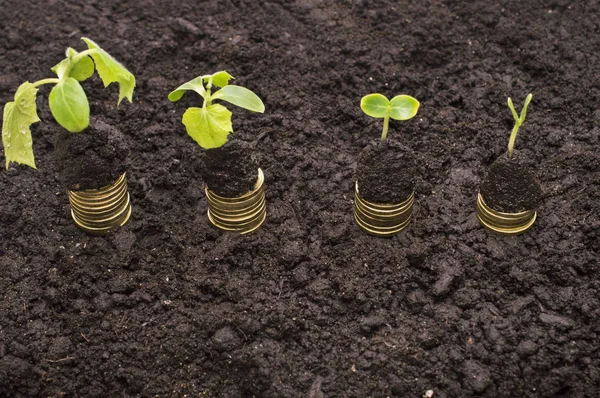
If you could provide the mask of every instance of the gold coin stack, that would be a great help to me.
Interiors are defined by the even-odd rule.
[[[82,230],[93,235],[105,235],[115,228],[124,225],[129,219],[132,211],[125,172],[124,172],[114,184],[102,188],[79,191],[68,191],[68,195],[71,207],[71,214],[77,226]]]
[[[356,183],[354,209],[354,217],[356,222],[361,229],[372,236],[387,237],[392,236],[400,232],[408,226],[410,222],[412,214],[412,208],[414,201],[414,191],[407,200],[399,204],[378,204],[369,202],[361,198],[359,192],[358,183]]]
[[[499,212],[494,210],[487,206],[481,194],[479,192],[477,202],[477,213],[478,219],[481,225],[490,230],[503,235],[518,235],[524,232],[532,226],[536,219],[536,210],[531,210],[514,213]]]
[[[217,195],[206,187],[205,191],[208,203],[208,218],[213,225],[220,229],[228,231],[234,231],[244,234],[254,231],[260,227],[266,218],[266,206],[264,188],[264,174],[259,167],[257,181],[253,190],[237,198],[228,198]]]

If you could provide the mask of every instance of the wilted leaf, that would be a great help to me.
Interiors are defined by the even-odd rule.
[[[118,104],[126,97],[132,103],[132,97],[135,86],[135,76],[132,74],[109,54],[98,46],[95,42],[87,38],[81,38],[90,47],[88,48],[97,50],[97,52],[91,55],[96,65],[97,71],[105,86],[106,87],[113,82],[119,82],[120,90]]]
[[[18,89],[14,97],[15,101],[6,103],[4,110],[2,129],[2,139],[6,161],[6,168],[8,168],[10,162],[14,162],[27,165],[33,168],[36,168],[32,146],[32,140],[30,128],[31,124],[41,121],[37,116],[35,99],[38,89],[28,82],[24,82]]]

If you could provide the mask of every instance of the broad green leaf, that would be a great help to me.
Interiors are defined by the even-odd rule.
[[[131,103],[135,84],[135,77],[123,66],[110,55],[91,40],[87,38],[81,38],[87,44],[89,49],[97,50],[91,56],[95,62],[97,71],[105,86],[106,87],[113,82],[119,82],[120,90],[118,103],[119,105],[123,98],[127,98]]]
[[[71,132],[79,132],[85,129],[89,123],[89,114],[90,110],[86,95],[78,81],[70,77],[56,84],[52,89],[49,96],[49,104],[52,114],[57,122],[66,129]]]
[[[183,84],[169,94],[168,97],[171,102],[175,102],[179,100],[183,96],[186,91],[190,90],[196,92],[203,97],[204,97],[206,91],[203,84],[203,77],[198,77]]]
[[[220,87],[224,87],[228,85],[229,81],[229,80],[234,79],[228,72],[224,71],[220,71],[211,75],[205,76],[203,76],[205,82],[211,81],[214,86]]]
[[[380,94],[376,93],[374,94],[370,94],[363,97],[360,105],[363,112],[369,116],[376,118],[382,118],[386,117],[390,115],[390,101],[384,96]]]
[[[30,125],[40,121],[37,115],[35,99],[38,89],[28,82],[24,82],[18,89],[14,97],[15,101],[7,103],[4,108],[2,131],[2,140],[4,148],[6,161],[6,168],[8,168],[10,162],[14,162],[27,165],[35,169],[36,168],[32,146],[32,138],[30,129]]]
[[[250,110],[250,111],[263,113],[265,109],[263,102],[257,95],[248,89],[238,86],[228,85],[216,92],[212,97],[214,99],[219,99],[240,107]]]
[[[390,101],[391,109],[390,117],[395,120],[406,120],[410,119],[415,116],[418,110],[420,103],[414,98],[410,96],[406,95],[397,95]]]
[[[232,113],[223,106],[218,104],[214,104],[203,108],[192,107],[187,109],[183,116],[182,121],[185,126],[188,133],[200,146],[206,149],[221,147],[227,141],[228,135],[232,131],[231,117]]]

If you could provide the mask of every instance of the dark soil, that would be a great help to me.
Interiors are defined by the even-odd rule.
[[[59,177],[64,187],[71,190],[97,189],[114,183],[127,169],[127,158],[129,154],[129,149],[122,133],[117,129],[99,120],[91,119],[89,127],[80,133],[72,133],[56,125],[54,158]]]
[[[491,165],[487,174],[480,186],[480,192],[488,206],[497,211],[513,213],[536,209],[543,197],[543,192],[539,182],[530,165],[526,164],[527,154],[514,149],[512,158],[508,158],[508,152],[502,155]]]
[[[255,159],[253,146],[250,144],[231,137],[230,140],[220,148],[206,150],[205,154],[202,159],[202,163],[201,174],[204,181],[213,192],[220,196],[232,198],[238,197],[248,192],[253,189],[257,181],[258,165]]]
[[[68,46],[84,49],[77,37],[90,36],[137,75],[134,103],[117,106],[118,88],[114,84],[105,89],[97,76],[83,83],[90,100],[91,112],[122,131],[131,150],[128,182],[134,211],[129,224],[107,237],[91,237],[79,231],[71,220],[66,193],[54,161],[47,86],[41,87],[38,110],[42,122],[32,126],[38,170],[15,165],[0,173],[0,397],[9,397],[355,397],[419,398],[430,388],[437,398],[480,397],[492,398],[597,397],[600,388],[600,85],[599,5],[597,1],[315,0],[268,1],[256,0],[160,1],[4,1],[0,9],[0,104],[10,101],[20,82],[48,77]],[[267,220],[258,232],[244,236],[219,232],[208,221],[200,171],[202,149],[190,141],[180,120],[183,108],[200,103],[192,94],[172,105],[166,97],[181,81],[225,69],[265,100],[266,114],[236,111],[232,125],[239,139],[253,144],[266,178]],[[391,123],[390,136],[415,152],[417,169],[414,213],[410,228],[391,239],[380,239],[363,234],[352,219],[354,179],[358,156],[380,128],[380,122],[361,113],[360,98],[372,92],[414,95],[421,103],[419,114],[408,122]],[[478,187],[493,162],[504,153],[513,122],[505,98],[522,99],[531,91],[534,95],[517,148],[529,151],[545,195],[534,227],[519,237],[497,236],[480,227],[475,213]]]
[[[415,189],[415,176],[417,172],[415,161],[415,156],[410,149],[391,139],[383,141],[379,140],[371,142],[363,149],[358,158],[356,174],[361,197],[369,202],[396,204],[405,202]]]

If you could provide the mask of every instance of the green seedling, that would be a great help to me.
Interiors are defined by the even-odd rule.
[[[93,75],[96,69],[105,87],[114,82],[119,83],[120,89],[118,104],[126,97],[131,103],[135,82],[135,77],[109,54],[88,38],[82,38],[89,48],[85,51],[79,52],[70,47],[66,49],[66,58],[50,69],[59,77],[40,80],[33,83],[27,82],[20,85],[15,94],[13,102],[9,102],[5,105],[2,129],[2,140],[5,152],[6,162],[6,169],[13,162],[27,165],[36,169],[32,145],[32,138],[30,128],[32,124],[40,121],[36,108],[36,97],[39,85],[54,84],[49,95],[49,106],[54,119],[63,127],[73,133],[81,132],[88,127],[90,110],[87,97],[80,83]]]
[[[527,109],[532,98],[531,92],[526,98],[520,116],[516,113],[511,97],[508,98],[508,106],[512,113],[513,117],[515,121],[515,124],[512,130],[508,145],[508,157],[512,159],[512,155],[514,148],[514,146],[519,128],[524,122],[526,117]]]
[[[406,95],[401,95],[395,96],[390,102],[384,95],[377,93],[364,96],[361,100],[360,106],[364,113],[371,117],[384,119],[383,128],[381,139],[383,141],[386,139],[389,125],[389,119],[400,120],[408,120],[415,116],[418,110],[420,103],[413,97]]]
[[[213,103],[214,100],[222,100],[251,111],[263,113],[265,109],[264,105],[260,98],[250,90],[239,86],[229,85],[229,80],[234,78],[225,71],[220,71],[210,75],[200,76],[183,84],[168,95],[169,100],[176,103],[186,91],[194,91],[203,98],[203,108],[192,107],[188,108],[183,115],[182,122],[186,128],[188,134],[202,147],[207,149],[220,147],[227,142],[229,133],[233,133],[231,119],[232,113],[223,105]],[[213,87],[221,87],[216,92],[211,93]]]

